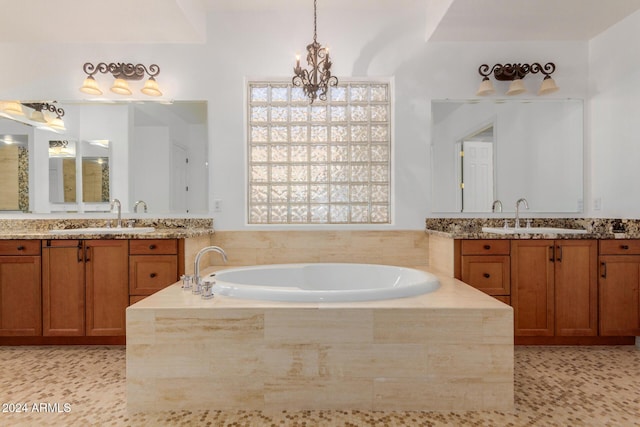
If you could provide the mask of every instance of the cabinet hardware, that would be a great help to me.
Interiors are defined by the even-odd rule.
[[[149,249],[152,250],[156,249],[156,245],[155,244],[151,244],[150,246],[149,244]]]
[[[85,262],[89,262],[90,260],[89,252],[90,248],[88,245],[86,246],[85,247]]]
[[[555,246],[549,246],[550,253],[549,260],[549,261],[554,262],[555,260]]]
[[[152,278],[154,278],[158,275],[155,273],[151,273],[150,276]]]
[[[629,246],[627,245],[620,245],[620,249],[624,250],[628,250],[629,248]]]
[[[562,261],[562,247],[560,246],[556,246],[557,250],[557,255],[556,260],[560,262]]]
[[[483,246],[485,250],[490,250],[491,248],[491,246],[489,245],[485,245]]]
[[[607,274],[607,269],[606,262],[601,262],[601,276],[602,278],[606,278]]]
[[[489,273],[485,273],[484,272],[483,277],[488,278],[490,278],[490,274]]]
[[[20,251],[24,250],[26,248],[22,245],[21,245],[17,247],[17,250]]]

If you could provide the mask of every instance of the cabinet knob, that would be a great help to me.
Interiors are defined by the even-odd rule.
[[[629,248],[629,246],[627,245],[620,245],[620,248],[623,250],[628,250]]]
[[[25,247],[22,245],[21,245],[17,247],[17,250],[20,251],[25,250]]]
[[[155,244],[151,244],[150,246],[149,244],[149,249],[152,250],[156,249],[156,245]]]
[[[490,278],[490,274],[489,273],[485,273],[484,272],[483,277],[488,278]]]
[[[491,246],[489,245],[485,245],[482,247],[486,250],[492,249],[491,248]]]
[[[150,276],[152,278],[154,278],[158,275],[155,273],[151,273]]]

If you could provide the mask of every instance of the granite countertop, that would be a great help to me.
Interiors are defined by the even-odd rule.
[[[47,231],[19,230],[0,230],[0,240],[21,239],[33,239],[42,240],[49,239],[53,240],[62,239],[162,239],[185,238],[214,234],[214,229],[196,228],[180,229],[164,228],[166,229],[157,228],[155,231],[143,233],[130,232],[114,233],[88,233],[84,234],[74,233],[51,233]]]

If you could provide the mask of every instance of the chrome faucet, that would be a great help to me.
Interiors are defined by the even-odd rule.
[[[492,212],[502,212],[503,207],[501,201],[497,199],[497,200],[494,201],[492,205]]]
[[[228,259],[226,254],[224,250],[217,246],[209,246],[205,247],[198,252],[195,258],[194,269],[195,283],[197,285],[201,283],[200,272],[200,258],[206,253],[211,252],[215,252],[219,253],[222,257],[224,262],[227,263]]]
[[[134,213],[139,213],[137,212],[138,206],[142,204],[144,209],[144,213],[147,213],[147,204],[143,200],[139,200],[135,202],[134,207]]]
[[[116,198],[114,198],[111,203],[110,206],[110,210],[112,211],[115,205],[116,207],[117,205],[117,227],[120,228],[122,227],[121,206],[121,202]]]
[[[515,222],[514,227],[516,228],[520,228],[519,209],[520,204],[523,203],[525,208],[529,209],[528,203],[526,199],[524,198],[519,198],[516,203],[515,218]]]

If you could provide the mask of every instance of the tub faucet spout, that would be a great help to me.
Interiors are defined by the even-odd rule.
[[[225,251],[221,248],[217,246],[209,246],[201,249],[197,254],[195,258],[194,271],[195,280],[197,284],[201,283],[200,270],[200,260],[202,256],[206,253],[211,252],[217,252],[222,256],[224,263],[227,263],[228,259]]]

